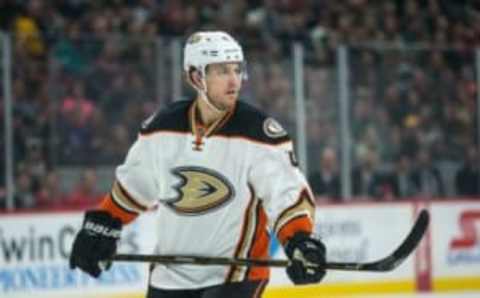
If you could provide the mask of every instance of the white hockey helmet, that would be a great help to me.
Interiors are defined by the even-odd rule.
[[[206,66],[210,64],[230,62],[239,62],[244,66],[244,58],[243,51],[239,43],[231,36],[227,33],[222,31],[201,31],[193,34],[189,37],[184,48],[184,70],[188,73],[192,67],[197,70],[199,70],[204,76]]]

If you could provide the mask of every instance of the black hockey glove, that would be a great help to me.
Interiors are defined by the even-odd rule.
[[[322,242],[309,236],[307,233],[296,233],[287,243],[285,247],[285,251],[291,263],[286,270],[287,274],[292,282],[295,284],[303,284],[316,283],[322,280],[326,273],[325,269],[323,267],[326,261],[326,248]]]
[[[112,262],[102,262],[113,256],[116,252],[117,246],[117,242],[121,234],[122,224],[120,220],[111,216],[108,212],[98,210],[86,211],[82,228],[78,233],[74,241],[70,257],[70,268],[75,270],[76,266],[93,277],[98,277],[103,270],[108,270]]]

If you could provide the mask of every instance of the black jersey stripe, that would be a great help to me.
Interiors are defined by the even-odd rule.
[[[113,191],[116,197],[117,198],[121,200],[128,206],[130,207],[130,206],[140,211],[147,211],[148,207],[145,206],[140,203],[135,199],[133,197],[121,184],[118,180],[114,182],[114,184]]]
[[[255,206],[258,200],[256,198],[252,187],[248,186],[251,192],[250,200],[244,213],[243,222],[240,238],[238,242],[235,250],[234,257],[239,257],[243,255],[247,251],[246,244],[250,240],[246,238],[250,238],[248,234],[255,234],[251,232],[252,226],[255,227],[255,224],[251,222],[255,220],[254,216]],[[242,280],[241,271],[246,269],[233,265],[235,266],[231,266],[226,279],[227,282],[238,281]]]
[[[293,217],[297,217],[297,215],[305,215],[306,212],[313,220],[314,217],[315,207],[310,197],[308,189],[304,188],[300,193],[298,198],[296,202],[290,207],[286,209],[278,216],[274,225],[273,230],[277,236],[281,229],[286,223],[290,222]]]
[[[123,205],[120,201],[116,196],[112,190],[110,193],[111,200],[114,205],[118,208],[124,212],[128,213],[129,214],[135,215],[139,215],[139,212],[137,211],[132,210],[134,209],[129,209],[123,206]]]
[[[260,213],[262,206],[263,205],[259,202],[256,206],[255,215],[255,220],[256,224],[255,224],[253,236],[251,239],[249,244],[248,245],[247,257],[251,257],[252,256],[251,254],[255,243],[255,239],[257,239],[257,235],[258,229],[257,227],[260,223]],[[248,267],[245,273],[245,279],[248,278],[249,272],[250,274],[251,267]]]
[[[277,137],[271,137],[267,135],[264,129],[264,122],[270,117],[253,106],[238,100],[232,113],[228,113],[222,117],[210,133],[210,135],[217,135],[227,137],[240,137],[262,143],[273,145],[277,145],[285,143],[291,140],[288,134]],[[140,130],[140,135],[148,135],[159,132],[167,131],[181,133],[192,133],[195,129],[190,120],[194,101],[189,100],[176,102],[165,109],[157,113],[153,119]]]

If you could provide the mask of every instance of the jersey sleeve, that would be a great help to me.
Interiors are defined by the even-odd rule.
[[[305,177],[298,167],[294,155],[292,142],[289,141],[283,144],[275,146],[269,146],[259,153],[249,173],[249,182],[253,188],[256,196],[262,200],[269,220],[270,229],[274,232],[283,245],[297,232],[302,232],[311,233],[314,225],[314,214],[315,206],[310,188]]]
[[[155,178],[154,163],[151,159],[155,156],[149,153],[150,147],[147,139],[139,137],[135,143],[131,147],[123,164],[117,167],[115,173],[115,179],[110,193],[106,195],[99,208],[109,211],[113,215],[119,218],[125,223],[132,221],[138,214],[154,207],[156,199],[157,189],[157,184]]]

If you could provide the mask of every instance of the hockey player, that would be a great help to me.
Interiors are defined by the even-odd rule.
[[[288,276],[296,284],[317,283],[324,277],[325,247],[320,241],[311,237],[314,220],[314,203],[310,189],[294,158],[292,141],[279,123],[251,106],[237,100],[245,73],[244,58],[241,46],[226,32],[196,32],[187,40],[184,51],[184,68],[188,82],[199,94],[193,101],[179,101],[149,118],[142,125],[138,138],[129,151],[124,163],[116,169],[116,178],[111,191],[104,199],[98,209],[86,211],[83,225],[74,242],[70,259],[71,268],[77,267],[97,278],[103,270],[101,263],[115,254],[117,241],[120,237],[122,226],[131,222],[141,213],[157,205],[159,235],[155,249],[155,254],[196,255],[267,259],[270,235],[276,235],[292,263],[287,269]],[[153,264],[150,272],[148,298],[185,297],[260,297],[269,279],[269,269],[263,267],[178,265]]]

